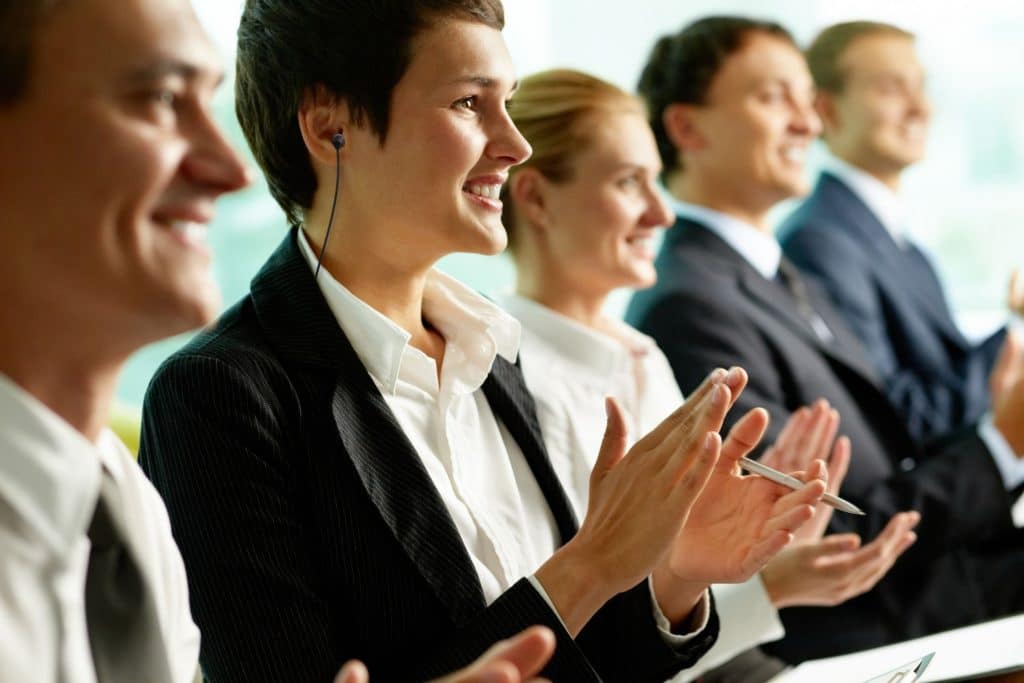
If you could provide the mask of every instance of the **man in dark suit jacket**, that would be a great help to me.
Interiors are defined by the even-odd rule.
[[[823,396],[838,410],[854,449],[842,493],[868,511],[866,517],[834,516],[833,528],[873,536],[896,510],[915,509],[921,513],[917,542],[870,593],[837,607],[782,610],[787,636],[772,650],[792,661],[852,651],[1024,610],[1024,544],[1011,519],[1011,495],[1024,446],[1018,427],[1024,383],[1004,403],[994,422],[1003,428],[979,434],[972,427],[927,450],[920,450],[887,400],[870,358],[815,284],[804,280],[782,256],[767,224],[767,213],[776,202],[806,191],[801,156],[819,131],[811,100],[812,81],[797,46],[778,27],[737,19],[711,19],[696,23],[659,44],[641,77],[640,90],[648,101],[671,192],[677,199],[677,223],[669,230],[656,263],[658,284],[632,298],[627,320],[655,338],[671,362],[680,386],[687,390],[704,369],[727,361],[747,368],[751,382],[739,401],[768,408],[776,430],[796,408]],[[991,452],[990,444],[1008,451],[1009,469]]]
[[[906,233],[906,217],[898,193],[902,171],[922,158],[930,112],[924,88],[924,72],[915,53],[913,35],[891,25],[868,22],[849,22],[824,29],[805,53],[818,90],[817,109],[823,120],[823,137],[832,155],[814,190],[780,228],[779,237],[785,253],[801,270],[823,282],[838,311],[863,343],[881,377],[890,400],[906,420],[910,433],[921,442],[978,419],[990,406],[989,378],[1006,334],[1004,327],[976,346],[965,338],[956,324],[934,267]]]

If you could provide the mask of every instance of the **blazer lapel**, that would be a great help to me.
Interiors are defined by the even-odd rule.
[[[552,512],[559,530],[562,544],[567,542],[578,532],[578,523],[565,492],[552,467],[545,449],[533,399],[527,388],[518,364],[514,365],[499,356],[495,360],[492,370],[484,384],[483,389],[493,412],[506,426],[522,452]]]
[[[739,279],[740,288],[748,298],[753,300],[758,304],[768,309],[796,333],[815,346],[823,349],[827,347],[806,321],[800,314],[789,293],[778,283],[766,279],[751,268],[740,268]]]
[[[831,310],[813,290],[813,283],[805,281],[813,307],[829,327],[835,337],[832,343],[824,343],[800,314],[791,294],[780,284],[765,278],[748,263],[744,257],[733,249],[715,233],[698,223],[683,220],[687,227],[679,239],[693,245],[703,253],[711,257],[723,268],[731,270],[736,274],[738,288],[750,301],[765,325],[769,326],[781,323],[822,353],[854,370],[878,387],[879,381],[873,367],[842,321]]]
[[[907,291],[916,299],[922,310],[943,333],[958,345],[967,346],[967,342],[947,309],[942,291],[931,265],[917,247],[911,244],[907,250],[899,246],[890,233],[866,204],[841,180],[828,173],[823,173],[815,191],[822,205],[830,207],[837,217],[836,223],[851,233],[854,238],[872,252],[883,265],[876,270],[876,275],[894,291]]]
[[[421,460],[363,366],[356,358],[354,363],[347,363],[336,386],[332,402],[333,417],[346,452],[351,459],[363,485],[393,534],[443,604],[447,605],[456,624],[464,622],[486,604],[478,577],[455,525]]]
[[[306,368],[314,380],[334,383],[330,409],[337,429],[341,454],[350,459],[362,485],[391,532],[456,623],[462,623],[486,604],[478,577],[454,523],[420,459],[333,316],[296,244],[295,228],[251,283],[252,298],[261,324],[274,348],[291,364]],[[324,457],[330,457],[333,448],[324,443]]]

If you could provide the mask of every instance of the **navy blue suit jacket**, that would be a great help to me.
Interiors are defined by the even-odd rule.
[[[634,296],[627,311],[627,321],[653,337],[665,353],[684,392],[692,391],[712,368],[739,365],[746,369],[751,380],[726,421],[730,424],[751,408],[763,407],[772,415],[764,444],[771,444],[793,411],[824,397],[841,413],[840,431],[852,440],[851,466],[840,492],[868,512],[864,517],[835,513],[830,527],[833,532],[856,532],[870,542],[896,511],[915,509],[922,514],[917,541],[873,590],[836,607],[801,607],[781,610],[787,637],[765,649],[792,662],[876,646],[1024,610],[1024,541],[1011,526],[1010,500],[991,455],[973,429],[966,429],[922,449],[911,439],[900,416],[887,401],[880,382],[860,343],[829,304],[824,290],[814,282],[806,282],[809,301],[835,335],[833,342],[823,342],[801,315],[790,293],[781,285],[765,278],[716,234],[699,224],[682,218],[667,233],[656,263],[657,285]]]
[[[785,253],[802,271],[823,283],[839,312],[864,345],[881,376],[891,402],[903,416],[913,437],[921,442],[976,420],[989,406],[988,376],[1006,332],[1002,329],[980,345],[972,345],[958,329],[934,268],[917,246],[900,247],[864,202],[833,174],[823,172],[813,192],[783,224],[778,235]]]

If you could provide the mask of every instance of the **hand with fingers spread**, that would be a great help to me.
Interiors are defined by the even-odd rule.
[[[811,467],[809,483],[799,491],[792,491],[760,477],[741,475],[737,462],[758,444],[767,426],[769,416],[763,409],[754,409],[736,423],[723,444],[719,461],[667,559],[669,571],[656,574],[656,588],[661,577],[700,584],[741,582],[750,578],[791,541],[793,532],[813,516],[813,507],[825,490],[825,468],[822,462]],[[746,382],[746,374],[736,367],[729,376],[736,379],[730,385],[734,396],[741,392]]]
[[[848,469],[850,457],[850,441],[845,437],[836,438],[840,420],[838,412],[832,409],[827,401],[819,400],[811,407],[803,407],[793,413],[781,431],[775,443],[762,455],[761,462],[783,472],[808,471],[816,460],[827,460],[827,492],[836,496]],[[812,520],[800,527],[794,534],[794,543],[816,542],[821,539],[833,514],[833,508],[820,502],[816,507]]]
[[[828,536],[815,542],[791,546],[774,558],[763,570],[761,576],[770,600],[776,608],[799,605],[812,606],[833,606],[870,590],[889,570],[902,553],[917,539],[912,530],[920,518],[918,512],[903,512],[893,516],[883,531],[868,545],[860,547],[860,536],[853,534],[838,534]]]
[[[834,511],[830,506],[818,504],[813,519],[796,532],[794,542],[766,565],[760,576],[775,608],[798,605],[836,605],[871,589],[916,538],[911,530],[919,520],[918,512],[906,512],[894,515],[883,532],[871,543],[861,548],[861,538],[855,534],[838,534],[822,538]],[[793,413],[773,446],[761,459],[765,464],[784,471],[802,470],[831,453],[828,463],[828,492],[837,495],[850,463],[850,443],[846,437],[835,439],[839,424],[839,415],[825,400],[819,400],[811,407],[804,407]]]
[[[554,652],[555,640],[553,633],[545,627],[537,626],[525,630],[514,637],[496,644],[470,666],[436,681],[433,683],[540,683],[540,679],[533,678],[544,666]],[[333,683],[369,683],[369,675],[364,665],[357,661],[349,661],[340,672]]]
[[[718,434],[732,398],[723,369],[714,371],[684,404],[626,452],[627,437],[625,420],[616,402],[607,400],[608,420],[605,436],[591,476],[588,511],[577,534],[535,573],[572,636],[576,635],[598,608],[613,596],[638,584],[666,557],[718,461],[721,444]],[[674,623],[688,615],[701,595],[697,591],[691,600],[677,600],[667,607],[658,599],[666,617]]]

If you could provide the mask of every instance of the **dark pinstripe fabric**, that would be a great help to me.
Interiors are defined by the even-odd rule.
[[[543,599],[525,579],[517,583],[490,606],[485,605],[478,578],[449,514],[416,453],[332,316],[296,246],[293,231],[252,282],[251,294],[158,370],[146,397],[140,461],[167,503],[174,533],[188,568],[193,613],[203,633],[201,662],[211,681],[329,681],[346,658],[359,657],[367,663],[376,681],[422,680],[468,663],[494,642],[537,622],[551,627],[559,637],[556,655],[544,674],[558,681],[657,681],[696,660],[717,637],[717,618],[696,638],[681,648],[668,648],[657,632],[645,583],[611,600],[573,642]],[[564,542],[576,532],[576,521],[545,453],[531,399],[518,368],[498,358],[483,389],[493,410],[519,444],[552,510]]]

